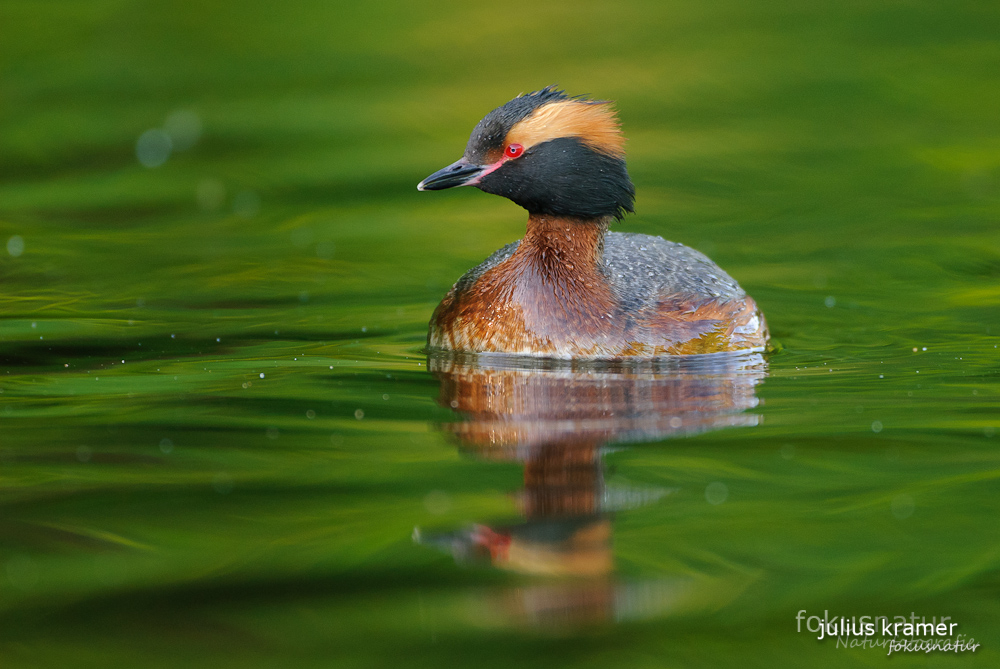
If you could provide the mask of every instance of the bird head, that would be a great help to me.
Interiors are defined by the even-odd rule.
[[[425,178],[418,186],[419,190],[439,190],[459,186],[475,186],[481,190],[508,198],[531,213],[587,219],[622,218],[626,212],[632,212],[635,192],[626,168],[623,137],[617,117],[608,102],[570,96],[550,86],[539,91],[517,97],[486,115],[473,129],[463,158]]]

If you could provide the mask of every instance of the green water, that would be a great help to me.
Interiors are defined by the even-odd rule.
[[[35,1],[3,0],[0,17],[0,666],[650,666],[998,666],[1000,662],[1000,502],[1000,77],[999,10],[989,3],[428,3]],[[476,120],[510,97],[557,81],[569,91],[616,100],[627,136],[638,211],[616,229],[662,235],[709,253],[757,299],[782,349],[745,373],[534,371],[511,385],[573,378],[588,383],[727,389],[742,398],[722,420],[707,401],[683,416],[710,414],[696,431],[649,423],[654,410],[606,428],[595,480],[616,502],[572,521],[611,530],[599,553],[612,564],[602,576],[529,574],[455,558],[446,542],[471,526],[508,527],[525,523],[526,458],[470,448],[460,427],[496,419],[451,408],[448,378],[422,350],[430,312],[457,276],[523,232],[524,211],[473,189],[418,194],[415,183],[458,157]],[[975,653],[885,655],[885,649],[844,649],[795,628],[798,613],[949,617],[981,645]],[[136,141],[170,119],[176,149],[156,168],[139,164]],[[569,602],[554,616],[537,614],[547,602]]]

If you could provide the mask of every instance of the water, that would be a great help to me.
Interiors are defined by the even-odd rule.
[[[91,0],[55,8],[11,1],[0,7],[0,303],[0,656],[3,666],[514,666],[861,666],[882,662],[886,649],[841,648],[797,628],[796,615],[949,617],[982,646],[974,653],[905,654],[890,661],[905,666],[997,666],[999,647],[997,481],[1000,471],[1000,262],[996,10],[981,4],[849,6],[663,4],[343,7],[328,3],[162,3],[154,7]],[[639,212],[616,229],[662,235],[705,251],[757,299],[781,351],[766,358],[652,368],[523,367],[427,358],[422,348],[430,312],[457,276],[524,231],[522,210],[474,190],[418,194],[417,181],[458,157],[474,122],[514,94],[552,83],[619,102]]]

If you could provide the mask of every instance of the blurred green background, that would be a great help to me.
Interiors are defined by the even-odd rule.
[[[2,0],[0,8],[0,554],[0,665],[7,666],[696,666],[996,666],[1000,661],[1000,532],[996,524],[1000,377],[1000,7],[985,2],[512,2],[506,3],[170,2]],[[415,183],[459,156],[476,121],[509,98],[551,84],[616,102],[626,135],[638,210],[616,229],[661,235],[707,252],[757,299],[784,350],[771,358],[758,425],[633,447],[608,455],[609,478],[676,491],[662,500],[615,517],[615,557],[623,574],[739,583],[731,599],[644,620],[558,632],[484,622],[475,612],[481,594],[519,587],[514,576],[468,568],[409,539],[413,526],[513,518],[520,467],[463,457],[435,426],[458,418],[434,402],[438,389],[421,353],[430,312],[457,276],[524,231],[524,211],[472,189],[418,194]],[[837,649],[794,630],[799,609],[845,614],[950,616],[983,645],[975,654],[885,657],[881,651]],[[726,481],[727,503],[706,506],[706,485]],[[425,501],[441,491],[450,499],[447,512]]]

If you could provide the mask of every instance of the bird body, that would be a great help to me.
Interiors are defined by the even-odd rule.
[[[606,232],[610,223],[631,211],[635,193],[624,162],[624,142],[615,116],[606,103],[569,97],[551,87],[517,98],[490,113],[476,126],[462,159],[425,179],[417,188],[428,191],[469,184],[510,199],[530,211],[525,238],[501,249],[460,279],[436,309],[431,319],[428,342],[432,349],[574,358],[614,358],[764,349],[768,338],[766,325],[754,301],[725,272],[698,251],[654,236]]]

